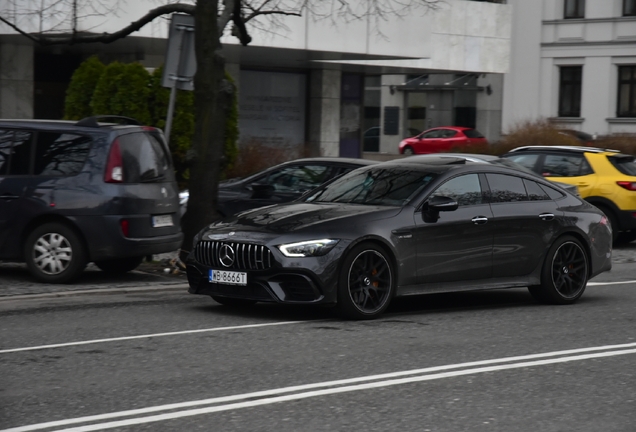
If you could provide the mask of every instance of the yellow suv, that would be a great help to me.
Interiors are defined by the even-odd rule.
[[[635,157],[614,150],[591,147],[567,146],[529,146],[517,148],[502,156],[510,159],[532,170],[550,180],[576,185],[582,198],[601,209],[607,216],[611,224],[615,241],[629,242],[636,239],[636,170]]]

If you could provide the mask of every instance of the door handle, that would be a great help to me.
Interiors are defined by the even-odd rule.
[[[474,217],[471,219],[474,224],[479,225],[484,224],[488,222],[488,218],[483,216],[476,216],[478,217]]]
[[[545,221],[549,221],[554,219],[554,214],[550,213],[543,213],[539,215],[540,218]]]
[[[408,239],[412,238],[412,232],[407,230],[394,230],[393,229],[392,234],[396,236],[400,239]]]

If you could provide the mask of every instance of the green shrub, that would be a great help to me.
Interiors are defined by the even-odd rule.
[[[97,83],[105,68],[104,64],[95,56],[91,56],[80,65],[73,74],[66,93],[64,118],[68,120],[77,120],[91,116],[93,112],[90,105]]]

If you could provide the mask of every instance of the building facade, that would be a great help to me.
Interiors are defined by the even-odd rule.
[[[386,18],[370,15],[356,21],[339,16],[317,19],[320,14],[284,17],[283,25],[276,27],[260,26],[251,30],[252,41],[249,46],[242,46],[228,33],[222,38],[227,65],[239,88],[239,127],[242,140],[255,140],[272,145],[305,146],[320,155],[374,158],[397,153],[399,140],[430,127],[455,124],[476,127],[491,140],[498,139],[502,126],[503,74],[508,71],[512,9],[505,1],[446,0],[436,3],[434,8],[415,8],[406,14]],[[6,26],[0,26],[0,118],[62,118],[65,91],[73,71],[88,56],[97,54],[102,61],[137,61],[148,68],[160,67],[165,60],[168,22],[157,20],[133,35],[108,45],[99,44],[43,47],[35,45]],[[88,17],[83,26],[95,33],[116,31],[157,4],[141,0],[128,5],[125,17]],[[15,23],[34,32],[39,25],[14,12]],[[367,2],[351,2],[363,8]]]
[[[513,9],[512,44],[510,70],[504,80],[503,125],[504,133],[524,121],[546,118],[558,126],[581,131],[597,136],[620,133],[636,134],[636,0],[509,0]]]

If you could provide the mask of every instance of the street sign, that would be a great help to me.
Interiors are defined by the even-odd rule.
[[[166,87],[192,91],[194,89],[193,84],[193,80],[196,70],[196,61],[194,47],[194,18],[192,15],[180,14],[172,14],[167,47],[166,57],[162,79],[162,86]]]

